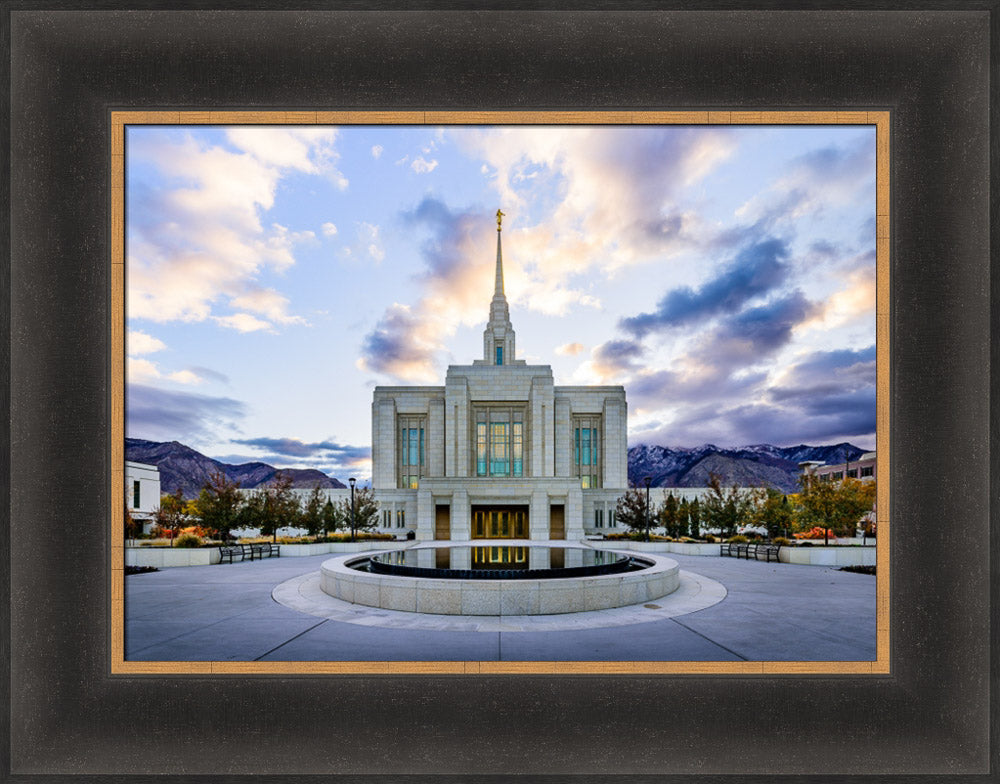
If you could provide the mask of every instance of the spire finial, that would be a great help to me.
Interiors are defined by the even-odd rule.
[[[497,223],[497,230],[499,233],[502,229],[501,228],[502,218],[506,215],[499,208],[496,213]]]

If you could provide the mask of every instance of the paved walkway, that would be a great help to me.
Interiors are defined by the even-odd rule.
[[[725,597],[702,609],[675,614],[667,597],[654,603],[659,607],[605,611],[605,621],[598,622],[597,613],[572,614],[573,624],[550,616],[551,624],[537,618],[526,624],[468,629],[441,627],[398,628],[385,622],[385,611],[353,607],[354,618],[337,620],[336,607],[325,618],[278,603],[272,595],[278,585],[304,587],[328,555],[169,569],[126,577],[125,659],[147,661],[853,661],[875,659],[875,577],[830,568],[669,554],[687,574],[688,589],[675,600],[691,599],[692,581],[715,592],[714,582],[725,586]]]

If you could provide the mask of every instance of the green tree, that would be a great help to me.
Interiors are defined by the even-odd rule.
[[[718,529],[723,536],[733,536],[738,526],[747,524],[752,521],[760,494],[751,490],[742,488],[736,483],[727,488],[723,488],[721,477],[711,472],[708,485],[711,491],[705,498],[701,506],[701,517],[707,527]]]
[[[182,489],[178,487],[173,494],[166,494],[161,497],[159,507],[153,516],[159,527],[169,532],[171,545],[180,528],[183,528],[188,516],[189,504],[184,499]]]
[[[345,520],[343,508],[339,505],[335,505],[332,500],[328,498],[322,509],[322,519],[321,530],[324,535],[337,531],[343,524]]]
[[[689,526],[690,536],[696,538],[700,537],[701,509],[701,503],[697,497],[690,502],[688,509],[689,519]]]
[[[864,515],[872,509],[875,498],[875,482],[865,483],[853,478],[846,478],[841,481],[825,481],[805,474],[800,477],[799,509],[797,517],[801,527],[818,526],[823,527],[825,532],[824,543],[828,545],[830,530],[841,535],[854,535],[856,527]]]
[[[320,534],[323,529],[324,494],[319,483],[316,483],[310,494],[306,499],[301,511],[300,518],[300,525],[307,530],[311,536],[316,536]]]
[[[678,503],[671,491],[667,496],[659,510],[657,516],[659,524],[664,527],[668,536],[673,537],[677,537],[678,521]]]
[[[646,516],[647,507],[646,498],[646,490],[642,488],[628,488],[625,494],[617,499],[616,508],[616,519],[619,524],[627,527],[634,532],[646,532]],[[655,511],[650,509],[650,517]]]
[[[242,502],[239,491],[239,483],[228,480],[222,471],[215,471],[210,474],[197,499],[196,507],[203,526],[225,540],[230,538],[230,529],[235,527]]]
[[[678,516],[677,535],[680,537],[685,537],[689,535],[690,515],[690,508],[689,503],[686,498],[682,498],[678,508]]]
[[[760,502],[757,506],[754,513],[754,524],[765,527],[769,538],[775,538],[794,528],[795,519],[793,506],[789,503],[787,495],[773,488],[766,488]]]
[[[279,528],[297,526],[300,521],[300,506],[295,494],[292,490],[293,480],[290,474],[278,471],[272,481],[263,491],[264,503],[262,524],[260,528],[262,536],[272,535],[272,541],[276,541],[276,533]]]
[[[352,500],[350,495],[346,496],[341,503],[341,510],[344,520],[351,526],[351,540],[354,541],[358,531],[371,530],[377,526],[379,509],[375,498],[373,489],[368,486],[354,490],[354,507],[352,516]]]

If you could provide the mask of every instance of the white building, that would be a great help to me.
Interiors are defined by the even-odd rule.
[[[144,526],[148,528],[145,522],[151,520],[159,507],[161,491],[160,474],[158,466],[129,461],[125,461],[125,496],[126,504],[134,520],[144,520]]]
[[[444,386],[378,386],[374,391],[372,408],[373,488],[382,509],[381,527],[415,529],[417,540],[462,540],[484,538],[576,539],[613,523],[616,500],[627,488],[627,404],[623,386],[555,386],[550,365],[529,365],[517,358],[515,336],[504,291],[501,242],[501,214],[498,210],[495,286],[483,339],[483,356],[470,364],[448,366]]]

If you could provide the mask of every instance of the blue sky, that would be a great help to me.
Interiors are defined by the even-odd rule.
[[[126,136],[128,436],[178,441],[225,462],[265,461],[280,467],[315,467],[339,478],[370,476],[370,397],[376,384],[442,384],[446,367],[478,359],[493,286],[496,209],[503,208],[505,281],[520,359],[552,366],[557,384],[624,384],[629,402],[629,442],[675,446],[852,442],[867,449],[875,447],[875,132],[872,126],[248,127],[132,126]]]

